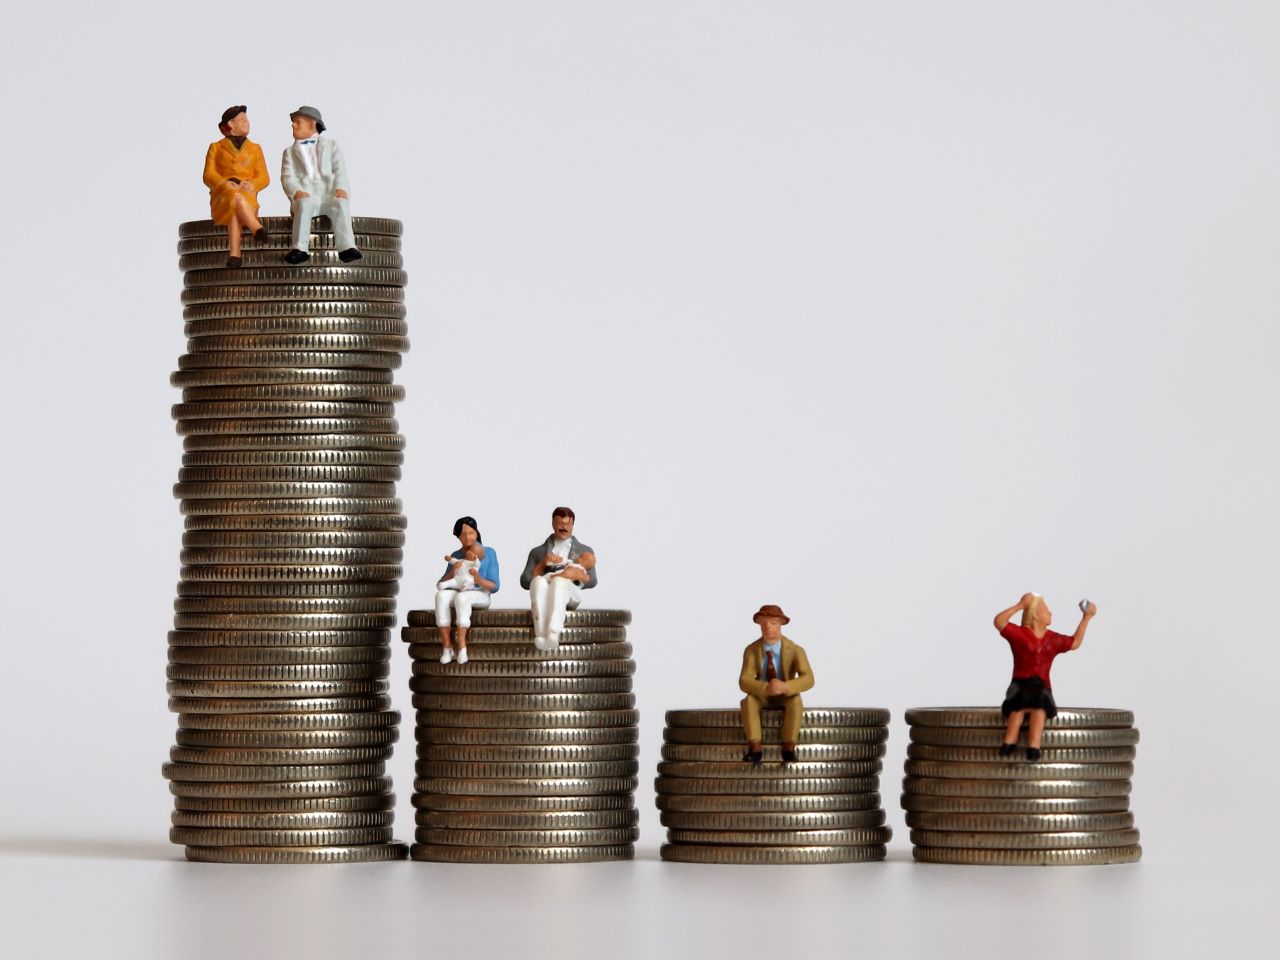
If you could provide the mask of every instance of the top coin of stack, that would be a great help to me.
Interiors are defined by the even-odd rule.
[[[406,523],[394,491],[404,454],[393,405],[404,396],[392,377],[407,343],[398,221],[355,217],[356,244],[367,252],[358,266],[340,263],[326,219],[313,220],[312,259],[306,267],[286,266],[289,219],[265,218],[271,241],[244,251],[242,269],[225,270],[227,230],[206,220],[181,225],[178,248],[184,276],[183,306],[188,348],[171,380],[184,394],[172,411],[186,451],[174,491],[186,520],[174,628],[169,637],[169,706],[180,715],[177,741],[164,772],[177,799],[171,836],[193,860],[314,863],[398,859],[408,851],[392,841],[393,794],[384,766],[397,737],[399,715],[390,709],[386,678]]]
[[[723,864],[814,864],[882,860],[891,835],[880,800],[879,779],[887,737],[888,710],[876,708],[805,708],[797,746],[798,762],[780,763],[779,744],[782,710],[761,711],[765,761],[756,766],[742,760],[746,748],[739,710],[669,710],[656,783],[657,804],[670,841],[660,849],[663,860]]]
[[[1129,710],[1063,707],[1045,726],[1038,762],[999,755],[1006,722],[998,708],[914,708],[906,713],[911,738],[901,799],[916,861],[985,865],[1075,865],[1131,862],[1140,859],[1141,849],[1128,802],[1138,733]]]
[[[637,784],[638,716],[631,688],[635,664],[625,631],[631,614],[620,610],[568,611],[558,648],[543,652],[534,647],[530,614],[527,610],[476,611],[467,637],[468,663],[440,664],[442,648],[432,611],[411,611],[403,636],[413,660],[413,704],[417,711],[418,763],[414,797],[418,828],[411,856],[424,861],[506,863],[561,863],[633,858],[638,831],[634,795]]]

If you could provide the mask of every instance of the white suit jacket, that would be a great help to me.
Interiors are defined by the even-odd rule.
[[[335,140],[319,137],[316,144],[317,162],[317,178],[308,178],[300,144],[296,141],[283,151],[280,182],[286,195],[291,201],[297,191],[302,190],[322,200],[332,199],[336,190],[350,191],[346,168],[339,146]]]

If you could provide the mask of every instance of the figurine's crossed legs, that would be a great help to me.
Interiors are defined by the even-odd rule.
[[[331,222],[334,234],[334,250],[343,251],[356,247],[347,199],[332,197],[322,198],[312,193],[309,197],[291,200],[292,232],[292,249],[308,253],[312,219],[318,215],[326,215]]]
[[[251,199],[253,195],[234,184],[227,184],[221,188],[232,191],[231,205],[232,209],[230,221],[227,226],[228,234],[228,255],[234,259],[242,256],[242,231],[246,227],[256,234],[263,233],[263,226],[255,211]]]
[[[576,609],[581,601],[581,588],[573,581],[568,578],[539,576],[533,579],[530,586],[531,608],[535,646],[540,650],[556,649],[563,630],[566,610]]]

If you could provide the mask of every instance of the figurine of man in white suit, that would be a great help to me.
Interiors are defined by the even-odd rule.
[[[356,247],[348,205],[349,180],[337,141],[319,136],[326,128],[319,109],[303,105],[290,114],[294,143],[283,152],[280,182],[291,203],[292,227],[292,248],[285,258],[287,263],[297,265],[308,261],[311,218],[318,214],[325,214],[332,224],[336,248],[343,264],[361,259],[362,255]]]

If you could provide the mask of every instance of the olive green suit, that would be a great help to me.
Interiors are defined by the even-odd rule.
[[[741,702],[741,714],[744,733],[749,743],[762,741],[760,712],[763,707],[781,708],[784,712],[780,741],[792,743],[796,741],[801,724],[803,707],[800,693],[811,689],[814,684],[814,677],[804,650],[783,635],[781,641],[780,664],[777,669],[778,678],[787,682],[790,693],[786,695],[771,697],[765,695],[766,681],[760,680],[764,655],[762,639],[754,642],[745,648],[739,682],[740,688],[746,695]]]

